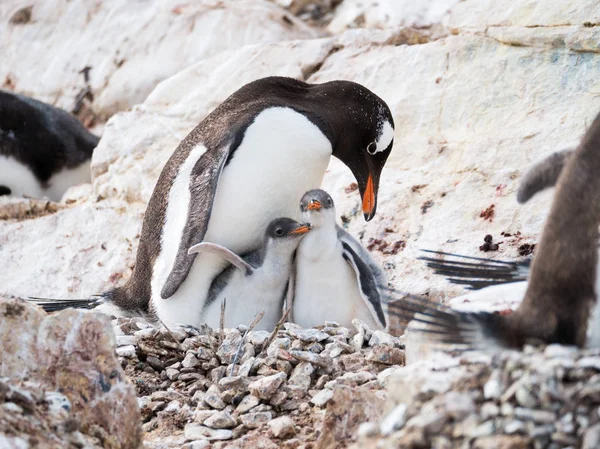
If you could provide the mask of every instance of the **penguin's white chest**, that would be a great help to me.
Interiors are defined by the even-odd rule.
[[[207,230],[204,241],[220,244],[241,255],[259,247],[268,223],[278,217],[296,218],[299,213],[299,202],[305,191],[320,186],[332,152],[331,143],[319,129],[302,114],[288,108],[277,107],[267,109],[260,113],[246,130],[242,141],[220,177]],[[155,266],[165,273],[155,273],[152,288],[152,300],[158,315],[166,323],[199,324],[200,316],[211,282],[226,264],[221,258],[212,254],[198,254],[188,276],[173,296],[166,300],[160,298],[162,283],[156,281],[167,277],[174,263],[176,252],[172,251],[172,261],[165,260]],[[183,227],[177,236],[169,239],[174,248],[178,247]],[[187,210],[188,204],[181,204],[180,209]],[[195,161],[186,161],[192,167]]]
[[[320,185],[332,152],[331,144],[319,128],[301,114],[291,109],[278,107],[264,110],[247,129],[241,144],[221,175],[205,240],[223,245],[235,251],[245,252],[258,247],[268,223],[275,218],[284,217],[296,218],[299,214],[299,201],[306,191]]]

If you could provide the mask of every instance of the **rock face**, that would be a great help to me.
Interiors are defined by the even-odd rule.
[[[141,419],[134,391],[127,381],[114,352],[115,338],[109,321],[99,314],[70,310],[50,316],[23,300],[0,298],[0,398],[4,404],[0,417],[0,434],[8,432],[17,448],[19,439],[29,445],[35,440],[65,447],[83,443],[97,447],[124,448],[138,448],[141,444]]]
[[[398,289],[415,293],[430,292],[432,298],[450,297],[461,291],[414,261],[421,247],[477,255],[484,236],[491,233],[501,248],[490,257],[514,258],[521,244],[535,242],[549,205],[550,192],[535,197],[526,207],[518,206],[514,194],[521,174],[529,162],[576,142],[600,106],[596,92],[599,57],[595,45],[600,11],[598,5],[580,1],[553,2],[543,7],[521,0],[504,9],[484,0],[468,0],[456,4],[444,18],[450,34],[429,30],[352,30],[338,36],[250,46],[219,52],[161,82],[143,104],[110,119],[92,161],[93,193],[89,199],[49,217],[17,223],[2,223],[0,257],[11,262],[11,271],[0,273],[0,289],[14,294],[65,297],[95,294],[128,278],[134,260],[142,214],[164,162],[184,137],[212,109],[243,84],[266,75],[287,75],[318,83],[341,78],[361,82],[386,100],[393,112],[396,127],[395,146],[381,180],[378,215],[367,225],[359,214],[359,194],[348,187],[354,180],[345,166],[333,159],[323,185],[332,194],[350,232],[361,237],[388,271],[388,276]],[[60,268],[71,263],[86,267],[86,273]],[[36,251],[22,251],[31,247],[34,234]],[[271,26],[267,19],[259,27]]]
[[[224,2],[216,0],[189,2],[155,0],[141,3],[133,3],[126,0],[92,3],[81,0],[74,1],[58,0],[9,0],[0,7],[0,46],[3,50],[3,63],[0,69],[0,87],[14,90],[68,110],[73,110],[78,95],[89,87],[94,96],[93,111],[104,118],[142,102],[158,83],[190,65],[219,52],[245,45],[315,37],[316,32],[283,10],[265,1],[248,1]],[[36,57],[23,58],[21,43],[26,41]],[[89,66],[88,81],[81,71]]]

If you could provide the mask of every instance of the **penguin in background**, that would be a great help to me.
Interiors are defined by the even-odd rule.
[[[94,148],[98,145],[99,138],[88,132],[85,128],[74,116],[63,110],[22,95],[0,90],[0,195],[46,197],[53,201],[59,201],[69,187],[91,181],[90,161]]]
[[[220,324],[221,308],[222,299],[226,299],[224,318],[224,326],[229,329],[242,324],[249,324],[259,312],[265,312],[262,318],[255,327],[256,330],[273,330],[282,315],[284,299],[293,267],[293,257],[298,245],[311,229],[311,225],[299,223],[289,218],[280,218],[272,221],[266,229],[263,244],[260,249],[241,257],[221,245],[205,242],[199,243],[190,248],[189,253],[211,252],[220,255],[231,264],[215,278],[210,288],[207,299],[200,317],[202,322],[214,328],[218,328]]]
[[[237,254],[246,254],[259,249],[266,226],[277,217],[298,218],[297,200],[305,192],[320,185],[331,156],[337,157],[352,171],[358,184],[365,221],[371,220],[376,213],[379,178],[393,146],[394,123],[390,109],[383,100],[362,85],[348,81],[333,81],[320,84],[311,84],[285,77],[267,77],[249,83],[236,91],[202,121],[179,145],[161,172],[145,213],[134,271],[126,284],[102,295],[105,301],[124,314],[145,312],[167,324],[199,325],[212,281],[228,264],[221,255],[206,252],[188,254],[188,249],[197,243],[206,242],[218,244]],[[64,302],[56,307],[69,307]]]
[[[457,344],[467,349],[477,349],[495,347],[520,348],[527,343],[554,343],[592,347],[600,347],[600,310],[597,297],[600,286],[600,273],[598,261],[598,228],[600,221],[600,113],[575,151],[566,159],[559,176],[552,206],[543,231],[541,240],[534,256],[523,300],[517,310],[507,315],[482,312],[476,313],[467,313],[437,308],[425,299],[409,296],[402,299],[397,298],[397,292],[392,292],[388,297],[393,301],[389,305],[389,313],[400,319],[413,318],[419,330],[427,334],[427,339],[444,344]]]
[[[358,241],[336,224],[336,215],[334,201],[328,193],[320,189],[314,189],[305,193],[299,203],[303,221],[311,224],[312,228],[311,233],[300,242],[296,256],[295,294],[293,300],[293,321],[305,328],[321,325],[326,321],[336,321],[342,326],[351,327],[353,318],[358,318],[374,329],[386,328],[386,317],[378,286],[388,284],[384,273],[370,254]]]

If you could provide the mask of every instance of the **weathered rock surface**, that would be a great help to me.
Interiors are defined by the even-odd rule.
[[[9,0],[2,2],[0,9],[0,46],[3,50],[3,62],[0,68],[0,87],[14,90],[68,110],[73,110],[77,95],[89,87],[94,97],[92,104],[93,111],[104,119],[143,101],[159,82],[208,56],[245,45],[315,37],[316,32],[283,10],[266,1],[247,1],[225,2],[217,0],[205,0],[187,3],[174,0],[133,3],[126,0],[92,3],[84,1],[49,0]],[[28,20],[15,23],[11,18],[24,9],[31,7]],[[22,42],[27,42],[32,57],[23,58]],[[88,83],[81,72],[86,67],[90,67]]]
[[[70,310],[49,316],[36,307],[20,299],[0,298],[0,404],[0,436],[0,447],[28,447],[37,443],[45,447],[81,447],[138,448],[141,444],[142,433],[140,415],[133,388],[128,382],[114,352],[115,338],[109,321],[101,315]]]
[[[2,289],[14,294],[65,297],[97,293],[129,277],[135,254],[142,213],[164,162],[182,139],[207,113],[243,84],[264,75],[288,75],[318,83],[342,77],[365,84],[389,103],[396,123],[396,144],[381,181],[378,214],[367,226],[359,213],[358,192],[344,190],[355,180],[341,162],[333,160],[323,186],[332,193],[350,231],[371,248],[398,289],[418,294],[428,290],[433,298],[450,297],[461,291],[413,260],[423,247],[477,255],[484,235],[491,234],[502,243],[493,257],[514,258],[521,243],[535,242],[549,205],[550,191],[536,197],[525,207],[517,205],[514,195],[520,175],[529,162],[577,141],[600,104],[595,94],[599,56],[592,46],[598,7],[580,1],[552,2],[549,8],[527,7],[528,1],[517,2],[499,14],[486,13],[495,7],[484,1],[470,0],[457,4],[446,18],[453,35],[445,37],[403,29],[385,30],[353,30],[336,37],[243,47],[215,54],[162,82],[143,104],[110,119],[93,160],[94,192],[87,202],[60,213],[60,232],[48,232],[59,220],[48,217],[14,224],[2,223],[0,256],[11,261],[11,271],[0,273]],[[73,260],[89,269],[83,281],[81,272],[45,267],[63,267]],[[85,222],[106,232],[94,235],[81,226],[80,214],[88,214]],[[92,267],[92,261],[109,255],[111,267]],[[35,234],[37,251],[22,251],[29,247]],[[110,248],[102,249],[107,234],[111,236]],[[479,216],[493,205],[493,215]],[[513,234],[502,238],[503,231]]]
[[[47,68],[43,77],[11,51],[0,69],[0,83],[28,94],[39,85],[40,97],[68,108],[85,84],[79,70],[90,64],[90,83],[96,95],[92,106],[106,116],[125,108],[109,120],[92,163],[93,187],[67,193],[72,200],[58,206],[31,202],[3,203],[0,213],[0,258],[10,269],[0,271],[0,290],[14,294],[53,297],[82,297],[121,284],[131,274],[144,210],[162,166],[184,136],[226,97],[247,82],[268,75],[286,75],[317,83],[340,78],[361,82],[386,100],[394,113],[396,146],[381,180],[378,214],[367,226],[361,217],[358,193],[351,188],[352,176],[340,162],[333,159],[323,185],[332,194],[346,227],[373,251],[397,289],[445,300],[462,291],[414,261],[422,247],[482,256],[479,248],[485,235],[491,233],[501,249],[487,256],[513,259],[522,244],[536,242],[552,193],[539,194],[525,207],[517,205],[514,193],[524,168],[532,161],[576,142],[599,109],[598,87],[600,6],[581,0],[539,2],[516,0],[509,6],[488,0],[445,1],[425,2],[320,2],[327,11],[313,21],[336,32],[354,27],[365,28],[323,38],[270,5],[248,2],[183,4],[158,2],[138,11],[141,23],[133,22],[129,3],[111,2],[91,7],[81,2],[38,2],[29,13],[20,9],[33,2],[0,2],[1,42],[30,41],[41,55],[34,63]],[[327,325],[317,331],[284,327],[268,349],[263,347],[270,335],[256,331],[249,335],[237,365],[231,366],[243,329],[227,330],[219,347],[214,331],[177,328],[168,333],[138,319],[118,322],[120,362],[137,389],[148,447],[287,448],[318,442],[325,447],[332,442],[320,436],[324,420],[329,434],[350,441],[361,435],[356,447],[457,447],[469,440],[474,448],[595,446],[599,438],[598,353],[549,348],[544,351],[456,359],[445,355],[397,369],[406,354],[401,343],[387,334]],[[28,384],[16,380],[10,384],[26,393],[7,395],[1,412],[19,418],[26,415]],[[377,403],[382,392],[389,391],[388,409],[383,416],[367,415],[353,397],[358,389]],[[470,309],[515,307],[510,295],[483,305],[472,295],[449,303]],[[295,433],[285,444],[268,424],[286,415],[292,419]],[[89,20],[73,53],[52,50]],[[311,2],[277,0],[304,19]],[[62,419],[62,398],[50,389],[47,404]],[[57,438],[72,442],[68,426],[51,430]],[[410,6],[403,12],[385,13],[393,5]],[[153,22],[170,32],[161,41]],[[81,429],[82,438],[106,438]],[[211,31],[224,29],[236,29],[233,36]],[[81,26],[68,29],[67,15]],[[353,392],[336,403],[339,391]],[[373,421],[357,430],[362,419]]]

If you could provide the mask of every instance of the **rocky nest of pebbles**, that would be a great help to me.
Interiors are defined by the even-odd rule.
[[[580,350],[570,347],[551,345],[544,348],[527,347],[523,352],[505,351],[494,354],[472,353],[454,358],[446,357],[398,369],[388,386],[388,412],[379,422],[365,423],[359,428],[360,439],[354,448],[475,448],[479,449],[576,448],[592,449],[600,447],[600,350]]]
[[[118,318],[114,323],[117,341],[117,353],[127,376],[136,389],[142,416],[146,447],[225,448],[299,448],[324,447],[322,425],[337,386],[360,387],[362,392],[382,390],[386,379],[396,366],[404,364],[404,348],[399,339],[379,330],[372,330],[358,320],[354,320],[354,329],[347,329],[331,321],[317,328],[305,329],[291,323],[285,323],[273,332],[248,330],[246,326],[216,331],[208,327],[196,328],[187,327],[159,328],[139,318]],[[385,396],[379,391],[381,402],[376,416],[358,416],[362,420],[379,417]],[[349,431],[342,434],[350,440],[335,442],[347,446],[356,433]],[[355,422],[352,431],[361,423]]]

